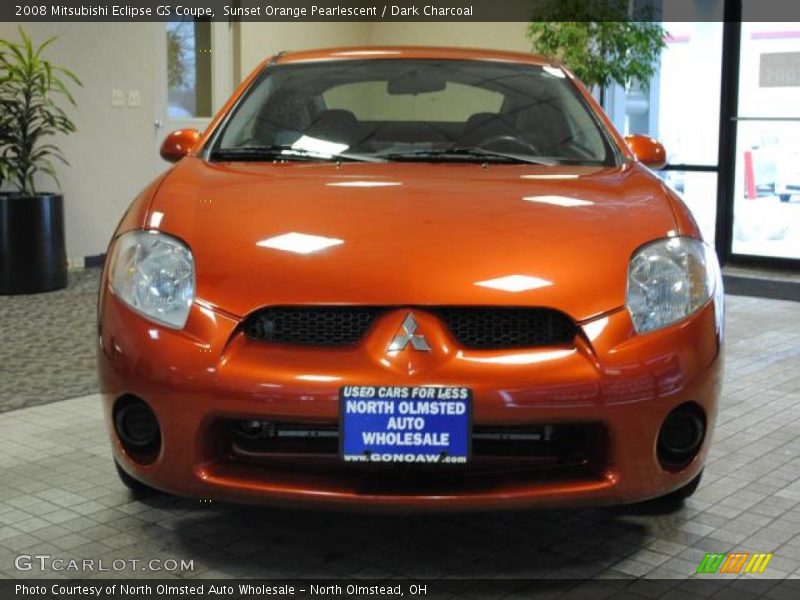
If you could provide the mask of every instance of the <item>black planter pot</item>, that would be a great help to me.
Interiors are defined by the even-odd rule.
[[[67,271],[64,229],[63,196],[53,194],[41,194],[26,196],[18,194],[0,193],[0,295],[36,293],[61,289],[67,286]]]

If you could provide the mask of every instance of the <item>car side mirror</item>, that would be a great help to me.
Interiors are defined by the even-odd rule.
[[[164,140],[160,148],[160,156],[168,162],[175,163],[190,153],[197,145],[201,137],[200,132],[194,129],[181,129],[168,134]]]
[[[625,136],[625,141],[637,160],[646,166],[656,170],[661,169],[667,164],[667,158],[665,148],[661,143],[647,135],[639,134]]]

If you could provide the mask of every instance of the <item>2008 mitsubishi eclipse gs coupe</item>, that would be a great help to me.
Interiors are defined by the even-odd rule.
[[[110,245],[99,301],[99,363],[107,422],[120,477],[135,489],[242,502],[329,504],[399,509],[454,509],[619,504],[659,497],[683,498],[697,488],[715,419],[722,372],[722,290],[717,260],[682,201],[643,165],[663,165],[664,148],[646,136],[620,137],[585,88],[567,70],[552,60],[523,54],[461,49],[381,47],[285,53],[265,61],[241,86],[204,134],[183,130],[168,136],[161,155],[178,163],[141,193],[122,220]]]

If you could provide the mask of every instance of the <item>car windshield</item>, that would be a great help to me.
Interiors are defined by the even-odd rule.
[[[212,160],[311,160],[485,162],[527,162],[545,164],[615,164],[616,157],[605,131],[569,78],[557,67],[487,61],[455,60],[370,59],[279,65],[266,68],[249,88],[215,140],[209,155]]]

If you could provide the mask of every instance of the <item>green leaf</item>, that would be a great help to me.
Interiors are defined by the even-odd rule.
[[[658,64],[662,49],[666,47],[664,30],[661,25],[647,20],[653,14],[650,7],[632,10],[628,0],[598,0],[592,3],[581,0],[537,0],[533,14],[534,20],[529,24],[528,35],[533,51],[562,61],[588,87],[607,87],[612,81],[626,87],[635,82],[646,88]]]
[[[43,50],[57,39],[57,36],[52,36],[54,37],[49,38],[42,43],[36,50],[35,54],[35,58],[38,58],[41,54]]]
[[[23,193],[33,193],[36,172],[46,173],[58,183],[53,161],[69,164],[57,144],[47,140],[56,134],[68,134],[75,131],[75,125],[61,106],[65,102],[73,107],[76,103],[70,87],[83,85],[73,71],[51,63],[44,55],[57,38],[49,38],[37,46],[23,29],[19,28],[21,42],[0,40],[0,182],[10,183]]]
[[[63,74],[73,81],[77,86],[83,87],[82,81],[70,70],[63,67],[55,67],[55,69]]]

